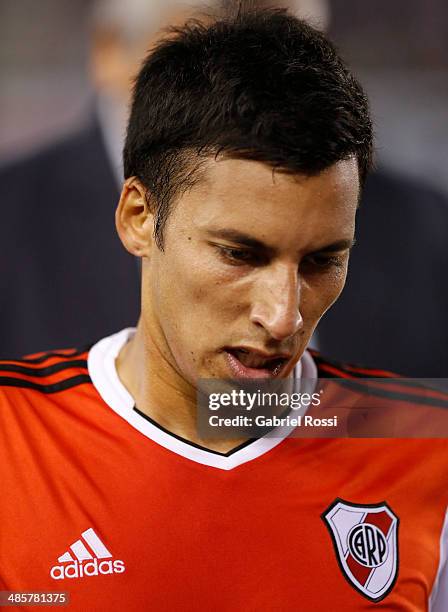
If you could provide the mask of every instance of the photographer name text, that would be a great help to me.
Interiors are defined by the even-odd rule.
[[[338,427],[338,418],[336,415],[330,418],[319,418],[308,415],[304,415],[294,416],[288,415],[284,417],[259,415],[255,417],[251,417],[246,415],[239,415],[232,417],[220,417],[216,414],[209,417],[208,422],[211,427],[250,427],[254,426],[263,427],[281,427],[285,426],[290,427]]]

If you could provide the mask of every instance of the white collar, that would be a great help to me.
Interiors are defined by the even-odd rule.
[[[135,333],[135,328],[127,328],[111,336],[102,339],[91,348],[88,358],[88,370],[94,386],[106,404],[138,431],[153,441],[167,449],[183,457],[200,464],[224,470],[230,470],[263,455],[281,443],[293,430],[293,426],[277,428],[274,436],[270,435],[250,442],[226,455],[203,449],[171,434],[142,416],[134,410],[135,404],[134,399],[120,380],[116,368],[115,361],[122,347]],[[310,354],[306,350],[295,370],[295,378],[315,381],[317,377],[317,368]]]

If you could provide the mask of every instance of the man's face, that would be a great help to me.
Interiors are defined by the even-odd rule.
[[[356,161],[352,159],[338,163],[315,177],[293,176],[278,172],[263,163],[243,160],[210,160],[204,179],[177,201],[165,227],[163,252],[154,245],[143,267],[143,299],[142,322],[146,332],[158,345],[165,362],[190,383],[195,384],[198,378],[284,377],[289,375],[305,349],[320,318],[339,296],[345,282],[349,252],[353,240],[359,187]]]

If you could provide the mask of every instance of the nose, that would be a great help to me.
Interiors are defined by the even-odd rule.
[[[296,265],[276,264],[275,270],[271,267],[263,271],[263,277],[258,279],[254,291],[250,318],[251,322],[265,329],[271,337],[278,341],[287,339],[297,333],[303,326],[303,319],[300,312],[300,279]]]

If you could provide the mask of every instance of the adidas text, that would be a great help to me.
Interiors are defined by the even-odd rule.
[[[82,563],[77,561],[62,565],[56,565],[51,568],[50,574],[53,579],[58,580],[66,578],[81,578],[87,576],[94,576],[117,573],[123,573],[125,570],[125,566],[123,560],[104,560],[99,562],[96,558],[92,560]]]

